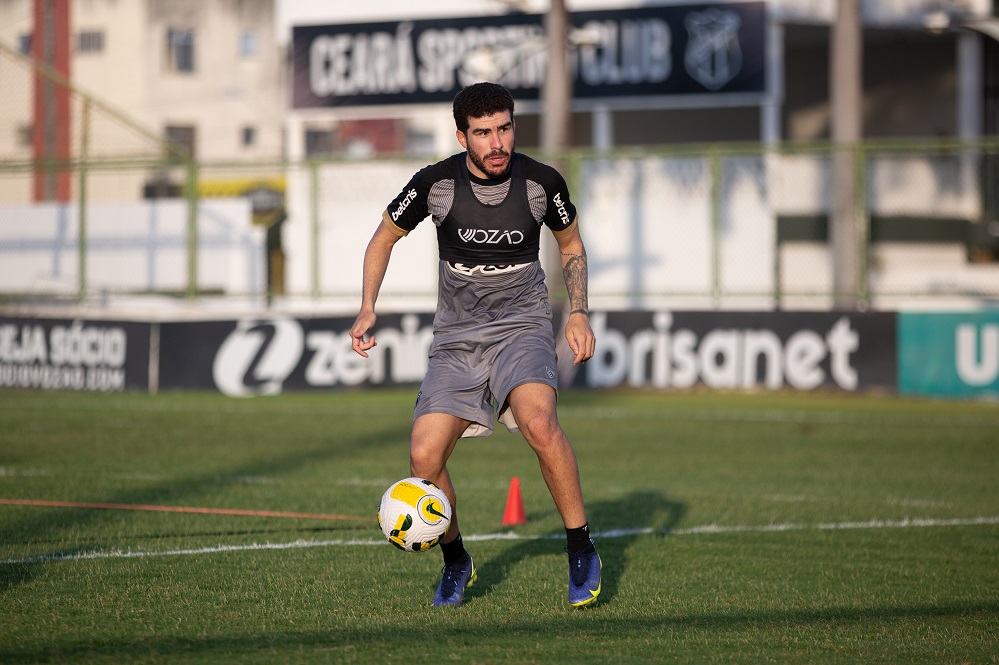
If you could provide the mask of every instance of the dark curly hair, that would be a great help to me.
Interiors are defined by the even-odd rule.
[[[453,114],[457,129],[463,133],[467,132],[469,125],[469,118],[479,118],[509,110],[512,119],[514,111],[514,101],[508,90],[500,85],[488,82],[481,82],[464,87],[455,97],[453,103]]]

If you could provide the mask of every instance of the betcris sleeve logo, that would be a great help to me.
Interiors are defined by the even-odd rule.
[[[402,198],[395,210],[391,214],[392,221],[395,222],[400,218],[417,196],[417,191],[414,189],[410,189]]]
[[[556,193],[553,198],[553,204],[554,204],[561,223],[561,228],[565,228],[569,226],[571,219],[570,221],[566,206],[561,197],[561,193],[557,192]]]
[[[900,313],[898,329],[899,364],[899,393],[906,394],[963,397],[970,396],[999,396],[999,311],[957,313]]]

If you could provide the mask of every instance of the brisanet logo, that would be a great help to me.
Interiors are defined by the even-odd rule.
[[[653,314],[651,327],[634,329],[628,334],[613,326],[607,313],[591,313],[591,324],[597,339],[596,353],[586,366],[585,383],[592,387],[612,387],[617,385],[686,388],[701,384],[712,388],[739,389],[758,387],[810,390],[827,385],[850,391],[860,389],[861,383],[857,361],[862,337],[849,315],[814,315],[807,323],[773,314],[751,321],[732,313],[725,319],[702,313],[686,313],[691,327],[679,323],[680,314],[658,312]],[[872,370],[875,374],[886,375],[884,370]]]

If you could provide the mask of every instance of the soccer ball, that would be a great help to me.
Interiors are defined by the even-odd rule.
[[[407,552],[421,552],[429,550],[437,544],[447,531],[451,521],[452,509],[446,494],[433,483],[421,478],[411,477],[399,481],[390,486],[382,496],[377,514],[379,527],[390,543]]]

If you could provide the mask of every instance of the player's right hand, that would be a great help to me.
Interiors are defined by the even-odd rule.
[[[368,340],[363,339],[366,333],[372,329],[376,320],[376,315],[372,312],[360,312],[357,317],[352,327],[350,332],[353,350],[364,358],[369,358],[367,351],[376,346],[376,341],[374,335],[370,336]]]

